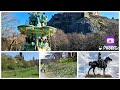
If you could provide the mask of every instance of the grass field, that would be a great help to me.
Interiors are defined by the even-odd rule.
[[[1,75],[2,78],[39,78],[39,73],[37,68],[30,68],[28,69],[21,70],[13,71],[3,71]]]

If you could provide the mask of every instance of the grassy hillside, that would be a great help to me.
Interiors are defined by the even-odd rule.
[[[46,68],[46,73],[45,73],[47,77],[52,78],[76,78],[77,76],[77,63],[75,62],[71,62],[67,63],[69,62],[62,63],[58,63],[50,62],[52,63],[48,63],[50,64],[45,66]]]

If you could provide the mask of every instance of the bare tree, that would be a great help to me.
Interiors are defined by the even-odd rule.
[[[17,51],[18,51],[21,46],[23,43],[24,39],[22,39],[26,36],[25,35],[19,34],[19,36],[16,32],[17,28],[17,23],[19,23],[19,20],[15,17],[11,14],[13,13],[7,12],[2,12],[1,15],[1,29],[2,35],[1,33],[2,37],[2,50],[4,51],[8,50],[6,51],[14,51],[12,50]]]
[[[14,34],[15,34],[16,26],[17,23],[19,23],[19,21],[16,17],[12,16],[13,15],[9,12],[2,12],[1,15],[1,25],[2,37],[5,37],[10,36]]]
[[[61,30],[57,30],[57,32],[50,38],[50,42],[52,51],[63,50],[68,50],[68,46],[69,42],[67,38],[67,35]]]

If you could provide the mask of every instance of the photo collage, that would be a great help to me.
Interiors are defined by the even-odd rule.
[[[1,22],[0,26],[1,32],[0,46],[1,44],[0,65],[0,79],[107,79],[120,79],[119,68],[120,64],[119,63],[119,18],[120,12],[110,11],[1,11],[0,14]]]

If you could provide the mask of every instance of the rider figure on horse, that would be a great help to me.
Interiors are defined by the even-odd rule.
[[[98,60],[99,66],[101,69],[102,71],[102,64],[101,53],[99,51],[98,56]]]

